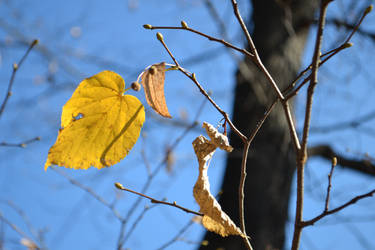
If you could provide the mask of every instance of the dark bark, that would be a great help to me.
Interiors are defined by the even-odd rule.
[[[286,121],[279,103],[263,126],[250,148],[248,162],[248,172],[245,189],[245,208],[246,228],[254,249],[282,249],[285,241],[285,227],[288,217],[288,207],[291,184],[295,168],[295,158]],[[254,27],[252,37],[264,64],[282,89],[294,79],[300,68],[300,61],[304,48],[309,28],[317,2],[308,0],[290,1],[252,0],[253,14],[251,18],[251,23]],[[252,62],[246,60],[237,74],[233,112],[233,122],[244,134],[249,135],[275,97],[274,91],[261,72]],[[238,186],[240,175],[242,141],[232,132],[230,136],[231,143],[236,150],[228,156],[220,200],[222,207],[238,225]],[[240,237],[230,237],[224,238],[208,232],[204,238],[209,242],[208,246],[201,246],[201,250],[212,249],[246,249]],[[283,6],[280,2],[287,2]]]

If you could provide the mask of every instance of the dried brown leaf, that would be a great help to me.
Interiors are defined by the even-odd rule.
[[[152,65],[151,67],[142,74],[141,81],[142,86],[143,86],[147,102],[157,113],[164,117],[171,118],[171,116],[168,110],[166,103],[164,91],[165,71],[165,63],[163,62],[161,63]]]
[[[218,146],[217,141],[209,140],[203,136],[198,136],[193,142],[193,147],[199,163],[199,175],[193,190],[193,194],[196,201],[200,207],[200,212],[204,214],[202,221],[203,226],[208,230],[216,233],[224,237],[230,235],[238,235],[245,237],[241,231],[224,211],[222,210],[220,205],[215,198],[210,192],[210,185],[207,173],[209,164],[209,162]],[[220,138],[224,139],[227,137],[221,134]]]

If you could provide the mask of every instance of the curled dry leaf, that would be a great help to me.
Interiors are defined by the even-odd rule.
[[[222,210],[220,205],[215,198],[210,192],[210,185],[207,173],[209,164],[209,162],[218,146],[216,141],[211,139],[211,141],[201,135],[193,141],[193,147],[199,163],[199,175],[193,190],[194,197],[200,207],[200,212],[204,214],[202,221],[203,226],[208,230],[216,233],[224,237],[230,235],[238,235],[245,237],[241,231],[224,211]],[[203,126],[211,128],[209,123]],[[214,131],[210,130],[211,135],[215,134]],[[230,146],[228,142],[226,149]],[[222,138],[221,136],[213,138]],[[227,136],[220,134],[225,137]]]
[[[164,62],[152,65],[149,69],[144,72],[141,77],[141,83],[143,86],[147,102],[157,113],[164,117],[171,118],[170,114],[167,107],[164,92],[165,70],[165,63]]]
[[[203,122],[203,129],[204,127],[206,131],[211,140],[211,144],[212,143],[219,148],[228,152],[232,152],[233,151],[233,147],[229,144],[229,140],[228,140],[227,136],[226,136],[218,131],[214,126],[206,122]]]

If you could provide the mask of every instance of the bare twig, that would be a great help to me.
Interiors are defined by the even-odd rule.
[[[274,80],[265,67],[262,62],[257,51],[253,41],[247,28],[241,16],[237,5],[237,1],[235,0],[231,0],[234,12],[235,15],[245,35],[249,45],[251,51],[254,55],[252,58],[254,62],[262,71],[266,77],[267,79],[271,84],[278,96],[281,101],[284,100],[283,94],[281,92]]]
[[[89,194],[98,201],[111,210],[115,217],[119,219],[120,221],[124,221],[124,219],[120,214],[114,207],[114,206],[109,203],[96,193],[90,188],[85,186],[81,183],[72,178],[68,175],[62,171],[55,167],[51,167],[54,171],[65,178],[72,184],[78,187],[83,190]]]
[[[42,249],[36,244],[37,243],[33,240],[24,232],[18,227],[14,224],[8,220],[3,216],[1,212],[0,213],[0,220],[4,221],[8,226],[9,226],[23,238],[28,240],[33,247],[35,247],[37,250]]]
[[[13,65],[13,69],[12,73],[8,86],[7,92],[5,97],[0,108],[0,117],[1,117],[3,113],[7,103],[9,99],[12,94],[12,89],[14,82],[16,74],[16,73],[21,66],[31,50],[32,50],[33,47],[38,44],[38,40],[33,40],[33,41],[28,48],[23,56],[18,63],[14,63]]]
[[[297,200],[295,218],[294,231],[292,245],[292,250],[297,250],[299,247],[302,230],[303,227],[301,225],[303,217],[304,188],[304,169],[307,158],[307,143],[309,132],[311,115],[312,107],[312,101],[315,87],[317,84],[318,79],[317,79],[319,64],[321,46],[322,42],[325,19],[327,7],[331,0],[321,0],[321,5],[320,10],[318,30],[316,36],[315,47],[313,56],[312,61],[312,70],[310,83],[308,89],[306,104],[306,108],[305,115],[303,131],[300,150],[297,153]]]
[[[244,199],[245,198],[244,193],[244,189],[246,178],[247,173],[246,170],[248,154],[250,144],[247,140],[244,144],[243,149],[243,153],[241,167],[241,174],[239,187],[238,192],[239,190],[239,208],[240,222],[240,226],[242,233],[246,236],[247,236],[245,224]],[[249,250],[253,249],[248,238],[249,237],[242,237],[244,241],[246,246]]]
[[[133,204],[125,218],[121,223],[117,245],[118,249],[122,249],[121,248],[123,244],[123,235],[125,231],[125,227],[127,222],[136,210],[142,199],[142,197],[139,197]],[[178,145],[183,138],[197,125],[197,121],[201,113],[206,102],[207,101],[203,101],[190,126],[186,127],[182,134],[179,136],[169,148],[170,150],[174,150]],[[167,154],[163,159],[153,171],[152,171],[142,189],[141,192],[144,193],[147,191],[156,175],[158,174],[163,167],[167,162]]]
[[[181,235],[194,223],[193,220],[189,220],[189,222],[182,228],[179,231],[172,239],[165,243],[160,247],[156,250],[161,250],[166,248],[168,247],[175,242],[176,242]]]
[[[290,91],[288,90],[292,89],[295,86],[296,82],[312,68],[312,67],[311,63],[305,70],[301,71],[299,75],[296,78],[288,87],[283,93],[289,91],[286,95],[285,98],[287,100],[297,95],[300,89],[307,83],[311,80],[311,74],[308,75],[297,87]],[[344,42],[343,44],[336,48],[327,52],[320,56],[319,68],[320,67],[335,55],[341,51],[352,46],[352,44],[347,42]]]
[[[342,44],[338,47],[325,53],[320,56],[321,62],[319,59],[319,67],[325,63],[328,60],[341,51],[352,46],[352,45],[353,44],[349,43],[354,34],[358,31],[359,27],[362,23],[364,19],[370,12],[373,6],[369,6],[363,13],[356,25],[353,28],[348,36]],[[287,100],[291,98],[296,95],[301,88],[310,80],[311,80],[311,74],[303,80],[299,85],[299,86],[292,91],[287,94],[286,98]],[[311,64],[304,70],[303,70],[291,84],[287,89],[286,91],[289,91],[296,83],[300,78],[312,68],[312,64]],[[283,93],[285,93],[284,90]]]
[[[167,202],[163,200],[158,200],[156,199],[139,192],[123,187],[122,184],[118,183],[115,183],[115,187],[121,190],[125,191],[130,192],[137,195],[150,200],[151,202],[152,203],[157,204],[161,204],[170,206],[175,207],[187,213],[191,213],[196,215],[203,216],[203,214],[186,208],[179,205],[174,201],[175,202]]]
[[[327,216],[338,212],[351,205],[355,204],[356,202],[365,198],[372,197],[375,193],[375,189],[372,190],[364,194],[356,196],[347,202],[340,206],[330,210],[324,211],[319,215],[310,220],[304,221],[301,222],[301,227],[304,227],[313,225],[318,221]]]
[[[11,208],[21,217],[31,235],[37,240],[39,244],[42,248],[46,248],[44,244],[43,240],[40,233],[34,227],[31,223],[29,219],[25,213],[21,208],[17,206],[11,201],[4,201],[4,204],[8,205]],[[1,250],[1,246],[0,248]]]
[[[251,57],[255,56],[246,50],[240,48],[222,39],[219,39],[201,32],[186,26],[185,27],[183,26],[180,27],[176,26],[156,26],[146,25],[148,24],[144,25],[145,28],[153,30],[154,29],[165,29],[184,30],[197,34],[206,38],[211,41],[217,42],[222,44],[227,47],[235,50],[251,58]]]
[[[40,141],[41,138],[38,136],[39,137],[35,137],[31,139],[29,139],[19,143],[14,143],[2,142],[1,141],[0,146],[11,147],[18,147],[25,148],[27,145],[36,141]]]
[[[290,132],[291,137],[297,153],[300,148],[300,145],[291,113],[290,109],[290,105],[281,92],[276,83],[266,68],[263,64],[255,47],[254,43],[240,14],[239,11],[236,0],[231,0],[231,1],[235,15],[245,35],[249,45],[251,52],[255,55],[251,58],[263,73],[275,91],[277,95],[283,106],[284,111],[287,121]]]
[[[143,210],[135,220],[133,224],[130,226],[130,230],[129,231],[125,237],[123,241],[123,244],[127,243],[126,242],[130,237],[133,232],[146,213],[147,212],[151,209],[155,207],[156,206],[145,206]]]
[[[182,71],[182,73],[193,81],[200,91],[207,99],[218,111],[218,112],[222,114],[224,118],[228,123],[231,128],[243,141],[247,141],[247,137],[240,132],[234,125],[230,119],[228,114],[217,105],[216,103],[203,88],[201,84],[198,82],[194,73],[191,74],[184,69],[180,65],[171,52],[165,43],[163,38],[161,34],[157,32],[157,37],[158,39],[166,50],[176,65],[176,66],[181,73]]]
[[[324,212],[328,211],[329,207],[330,194],[332,185],[332,178],[334,169],[337,164],[337,159],[338,158],[334,157],[332,159],[331,169],[329,174],[328,175],[328,181],[326,197],[325,201],[324,210],[323,210]]]
[[[348,121],[334,123],[330,125],[322,126],[311,127],[311,132],[318,133],[326,133],[341,130],[353,128],[357,128],[362,124],[371,120],[375,119],[375,111],[372,111],[368,113],[360,116],[358,116],[358,117]]]

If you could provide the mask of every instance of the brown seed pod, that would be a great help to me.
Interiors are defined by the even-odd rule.
[[[141,85],[137,82],[132,82],[131,84],[131,88],[136,91],[139,91],[141,89]]]

